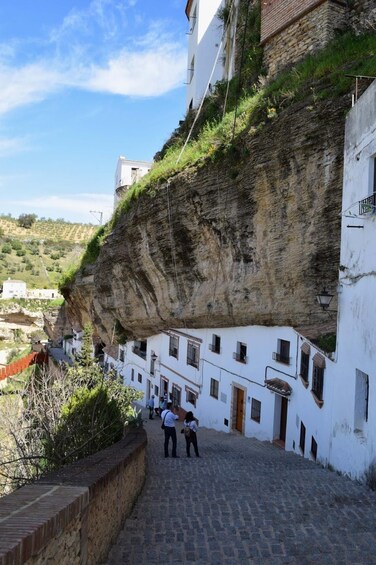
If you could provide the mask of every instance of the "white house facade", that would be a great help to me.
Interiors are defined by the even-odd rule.
[[[357,101],[347,117],[346,126],[344,163],[343,210],[341,241],[339,311],[337,348],[338,352],[335,399],[332,412],[330,458],[333,466],[355,477],[361,478],[376,461],[376,303],[375,299],[376,285],[376,80]]]
[[[55,289],[28,289],[27,292],[27,298],[32,299],[52,300],[57,299],[61,299],[64,297]]]
[[[188,21],[188,51],[187,74],[186,109],[196,109],[205,95],[209,93],[216,82],[225,78],[231,78],[234,68],[234,51],[236,18],[235,14],[238,1],[230,2],[229,24],[225,33],[222,20],[217,17],[218,12],[225,4],[225,0],[187,0],[185,11]]]
[[[19,280],[14,280],[8,279],[3,282],[3,286],[2,299],[22,298],[26,298],[27,294],[27,287],[26,282]]]
[[[137,182],[151,170],[151,163],[143,161],[137,161],[127,160],[124,156],[120,156],[118,159],[115,176],[115,183],[114,206],[116,206],[123,193],[133,184]]]
[[[72,328],[72,333],[63,337],[63,345],[64,353],[73,360],[77,354],[81,351],[82,345],[83,332],[82,329],[76,328]]]
[[[331,371],[334,363],[309,341],[290,327],[277,327],[247,326],[249,327],[172,330],[151,337],[144,341],[131,342],[119,347],[117,359],[108,357],[104,360],[123,377],[125,383],[144,393],[144,403],[154,394],[157,398],[166,392],[173,403],[184,411],[192,410],[202,426],[226,432],[236,431],[259,440],[274,441],[282,447],[327,464],[328,441],[326,431],[328,427],[331,401],[331,385],[325,374]]]

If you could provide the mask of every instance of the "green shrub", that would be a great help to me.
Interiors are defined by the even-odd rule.
[[[13,253],[12,252],[12,247],[9,243],[5,243],[2,247],[2,253],[7,254]]]
[[[22,249],[22,244],[19,240],[15,239],[12,239],[10,242],[11,245],[13,249],[17,251],[18,250]]]
[[[84,387],[77,390],[67,404],[63,407],[61,420],[54,435],[53,442],[46,442],[46,456],[49,460],[52,468],[70,463],[99,451],[121,439],[124,427],[124,423],[121,416],[121,412],[115,400],[110,398],[107,390],[100,385],[90,390]]]

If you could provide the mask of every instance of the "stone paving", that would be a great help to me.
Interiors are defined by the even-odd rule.
[[[162,422],[158,419],[144,421],[148,437],[148,474],[144,489],[108,557],[107,565],[129,564],[136,565],[171,564],[232,565],[240,564],[291,565],[321,564],[356,565],[376,564],[376,494],[365,487],[320,467],[314,463],[269,444],[237,435],[199,429],[198,441],[201,458],[186,458],[184,437],[179,432],[182,424],[178,424],[178,459],[164,459]]]

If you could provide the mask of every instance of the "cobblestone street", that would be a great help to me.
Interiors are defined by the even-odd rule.
[[[161,420],[144,421],[148,437],[148,476],[142,493],[108,557],[108,565],[129,564],[134,565],[171,564],[228,565],[243,564],[288,565],[322,564],[355,565],[376,564],[376,494],[366,488],[300,457],[269,444],[235,435],[200,429],[198,433],[198,441],[201,458],[186,458],[184,437],[180,433],[181,423],[177,425],[179,459],[163,458],[163,432],[160,428]]]

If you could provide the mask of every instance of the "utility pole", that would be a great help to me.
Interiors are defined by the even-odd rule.
[[[99,223],[101,226],[102,224],[103,216],[103,212],[101,211],[90,211],[90,212]]]

